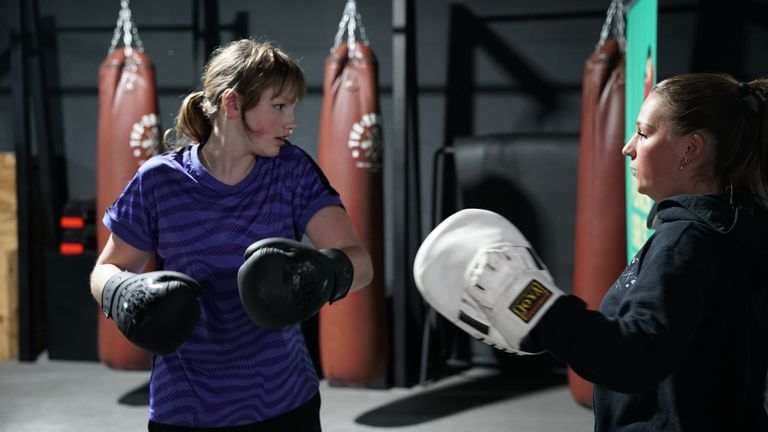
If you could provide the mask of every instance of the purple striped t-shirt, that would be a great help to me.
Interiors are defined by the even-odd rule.
[[[318,390],[318,378],[298,325],[275,331],[265,330],[252,323],[241,304],[237,287],[237,272],[247,246],[268,236],[300,240],[311,217],[323,207],[342,204],[338,195],[309,155],[296,146],[286,143],[275,158],[258,158],[253,169],[244,180],[235,185],[224,184],[208,173],[198,160],[199,145],[153,157],[141,166],[120,197],[105,213],[103,222],[114,234],[138,249],[155,251],[159,268],[185,273],[197,280],[203,288],[200,319],[188,340],[175,352],[166,356],[154,356],[150,387],[150,420],[166,424],[191,427],[218,427],[243,425],[262,421],[296,408],[309,400]]]

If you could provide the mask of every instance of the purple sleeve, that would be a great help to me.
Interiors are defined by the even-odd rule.
[[[130,181],[120,196],[111,206],[106,209],[103,219],[103,223],[110,231],[135,248],[148,251],[155,249],[155,242],[152,235],[153,230],[152,224],[155,219],[151,216],[146,182],[143,175],[144,171],[140,170]]]
[[[309,155],[305,155],[305,157],[301,162],[297,171],[298,179],[298,187],[295,192],[293,209],[294,213],[294,220],[298,221],[300,232],[304,232],[309,221],[316,212],[325,207],[336,205],[344,207],[338,192],[334,189],[320,168]]]

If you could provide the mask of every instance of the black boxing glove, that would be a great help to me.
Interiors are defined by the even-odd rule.
[[[118,328],[128,340],[145,350],[157,354],[168,354],[176,350],[190,335],[200,316],[200,309],[198,298],[202,290],[198,283],[190,277],[182,273],[171,271],[157,271],[140,274],[123,271],[109,278],[102,291],[102,310],[105,316],[114,320]]]
[[[254,243],[245,251],[245,262],[240,268],[238,274],[238,288],[242,302],[251,319],[258,325],[265,328],[275,329],[302,322],[316,314],[325,303],[332,303],[346,296],[352,284],[354,271],[351,261],[343,252],[337,249],[317,249],[297,241],[281,238],[269,238]]]

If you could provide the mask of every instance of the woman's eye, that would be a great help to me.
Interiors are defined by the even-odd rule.
[[[638,130],[637,129],[636,133],[638,136],[644,139],[647,138],[647,135]]]
[[[277,104],[273,106],[275,107],[274,108],[278,110],[278,111],[282,111],[284,109],[285,105],[286,104]]]

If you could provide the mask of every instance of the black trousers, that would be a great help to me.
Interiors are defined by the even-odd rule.
[[[148,432],[168,432],[197,431],[204,432],[208,431],[239,432],[293,432],[297,431],[308,432],[321,432],[320,417],[319,413],[321,402],[319,392],[313,398],[303,405],[295,409],[265,421],[248,425],[237,426],[233,427],[209,428],[194,428],[166,425],[149,421],[148,428]]]

